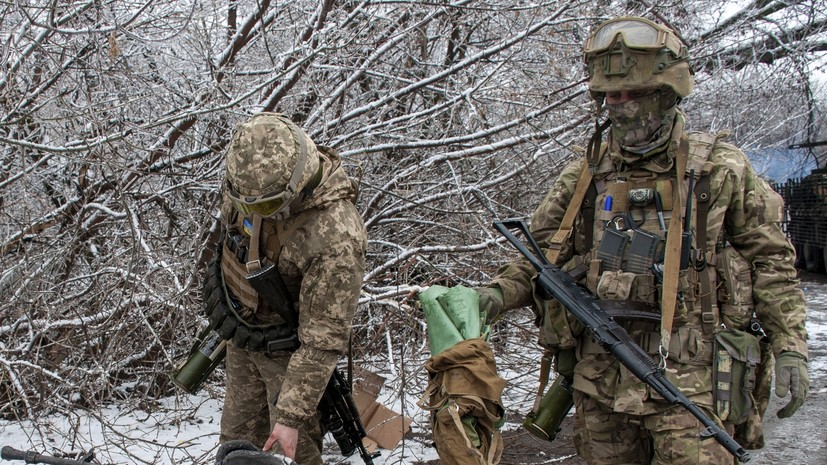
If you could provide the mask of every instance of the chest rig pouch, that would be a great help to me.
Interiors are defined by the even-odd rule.
[[[295,350],[299,345],[297,334],[298,318],[294,303],[276,265],[280,249],[277,235],[263,233],[262,217],[255,215],[245,218],[237,218],[228,226],[219,244],[219,258],[208,267],[204,291],[207,315],[221,337],[232,341],[237,347],[251,351],[270,352]],[[260,244],[265,244],[266,249],[263,255],[260,249]]]
[[[665,221],[670,219],[672,204],[671,200],[672,184],[671,179],[661,179],[651,173],[629,173],[610,174],[610,178],[599,181],[602,187],[598,189],[597,204],[604,207],[596,214],[593,250],[586,284],[600,299],[623,301],[634,301],[654,304],[658,302],[658,278],[655,264],[664,262]]]
[[[252,315],[250,311],[244,309],[234,295],[230,292],[226,274],[222,272],[221,258],[217,258],[208,265],[203,293],[205,304],[205,311],[211,327],[214,327],[221,338],[232,341],[238,347],[248,350],[262,352],[291,351],[297,349],[299,344],[295,330],[284,324],[253,324],[249,322]],[[219,255],[224,255],[225,250],[220,250]]]

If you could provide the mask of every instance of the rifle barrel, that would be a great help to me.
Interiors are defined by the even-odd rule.
[[[4,446],[0,452],[0,458],[7,460],[22,460],[30,464],[65,465],[99,465],[95,463],[82,460],[75,460],[56,457],[37,453],[33,451],[22,451],[9,446]]]

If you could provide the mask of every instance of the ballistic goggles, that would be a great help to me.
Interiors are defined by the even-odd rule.
[[[665,48],[671,51],[676,57],[681,58],[687,54],[686,49],[673,31],[663,26],[643,18],[633,17],[621,17],[604,22],[591,33],[584,46],[584,52],[587,57],[599,54],[614,48],[618,41],[622,41],[626,47],[633,50],[656,51]]]
[[[225,179],[225,189],[235,209],[246,216],[252,213],[256,213],[264,217],[268,217],[275,214],[281,209],[285,202],[286,197],[291,196],[293,193],[286,190],[281,192],[255,196],[243,196],[233,189],[229,181]]]

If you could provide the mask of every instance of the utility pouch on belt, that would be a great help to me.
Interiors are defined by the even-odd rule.
[[[755,388],[756,376],[761,358],[761,349],[759,339],[751,334],[744,331],[732,329],[726,329],[715,334],[713,354],[713,403],[715,412],[720,419],[730,424],[738,425],[746,421],[752,412],[757,408],[753,394]]]
[[[747,449],[760,449],[764,447],[765,441],[762,422],[770,400],[774,366],[774,362],[771,345],[768,338],[764,332],[759,320],[754,318],[750,321],[748,332],[758,338],[761,350],[761,361],[757,367],[755,388],[752,393],[756,405],[749,417],[744,423],[736,425],[734,438]]]

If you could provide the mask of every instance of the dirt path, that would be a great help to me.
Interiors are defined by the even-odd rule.
[[[792,417],[787,419],[778,419],[774,413],[784,404],[776,398],[771,402],[768,415],[764,422],[767,445],[764,449],[751,452],[753,459],[749,465],[822,465],[827,464],[827,385],[822,378],[812,385],[813,390],[801,410]]]
[[[790,419],[778,419],[774,413],[783,406],[783,402],[776,398],[771,402],[765,422],[765,436],[767,444],[763,450],[750,451],[752,458],[749,465],[827,465],[827,384],[820,378],[800,411]],[[576,456],[571,437],[571,423],[570,418],[553,444],[535,438],[522,429],[505,433],[505,450],[501,464],[508,465],[557,463],[567,465],[586,465],[585,461]]]

